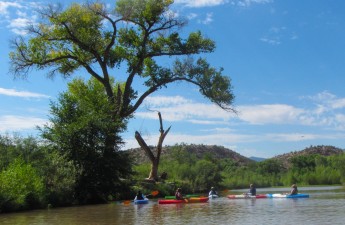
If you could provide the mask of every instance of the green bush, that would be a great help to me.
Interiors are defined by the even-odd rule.
[[[0,207],[1,211],[9,211],[25,209],[32,208],[37,208],[42,205],[44,199],[40,196],[43,196],[44,188],[43,181],[41,177],[39,177],[35,169],[31,165],[27,164],[21,159],[17,159],[12,163],[4,170],[0,174],[0,189],[1,203]]]

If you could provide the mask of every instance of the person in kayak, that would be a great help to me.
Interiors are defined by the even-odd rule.
[[[295,195],[299,193],[298,192],[297,186],[298,185],[294,184],[291,186],[291,190],[289,194],[291,195]]]
[[[182,189],[181,188],[177,188],[176,192],[175,193],[175,198],[178,200],[183,200],[184,199],[182,193]]]
[[[254,184],[250,184],[250,188],[248,193],[246,194],[248,195],[255,196],[256,194],[256,188]]]
[[[209,196],[215,195],[219,195],[218,194],[215,190],[214,187],[211,187],[211,189],[209,193]]]
[[[138,195],[136,195],[134,200],[144,200],[145,198],[145,197],[140,190],[139,190],[137,194]]]

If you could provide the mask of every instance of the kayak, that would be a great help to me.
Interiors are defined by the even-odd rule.
[[[309,198],[309,195],[307,194],[299,194],[301,193],[293,195],[287,194],[267,194],[267,197],[270,198]]]
[[[200,195],[196,194],[188,194],[183,196],[186,198],[196,197],[200,197]],[[165,199],[175,199],[175,196],[165,196]]]
[[[190,197],[192,198],[187,198],[182,200],[172,199],[164,199],[158,200],[158,203],[161,204],[172,204],[189,203],[199,203],[206,202],[210,199],[207,197]]]
[[[142,200],[134,200],[134,203],[137,204],[148,204],[149,203],[149,199],[146,198]]]
[[[230,199],[256,199],[263,198],[267,198],[267,195],[265,194],[259,194],[254,196],[250,195],[240,194],[242,195],[228,195],[227,197]]]
[[[213,195],[215,194],[207,196],[210,198],[208,199],[214,199],[220,197],[217,195]]]

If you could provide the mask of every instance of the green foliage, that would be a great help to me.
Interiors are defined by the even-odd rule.
[[[46,202],[52,206],[61,206],[72,205],[74,202],[74,192],[76,184],[76,178],[79,173],[73,163],[73,161],[69,160],[59,152],[53,149],[54,150],[46,150],[45,159],[38,168],[38,170],[43,178],[46,188]]]
[[[284,170],[280,162],[274,159],[268,159],[258,163],[258,172],[262,174],[274,176],[280,173]]]
[[[82,67],[103,86],[108,97],[108,104],[113,105],[108,110],[122,118],[127,118],[133,115],[146,97],[171,83],[183,81],[196,85],[199,89],[201,94],[224,109],[234,111],[230,108],[234,98],[229,77],[222,74],[224,69],[215,69],[203,58],[195,60],[191,56],[203,53],[210,53],[214,51],[215,45],[214,41],[206,37],[199,31],[192,32],[181,38],[181,27],[186,26],[186,21],[176,16],[171,10],[172,0],[118,0],[114,10],[109,10],[107,6],[97,1],[84,4],[73,3],[68,8],[64,9],[55,5],[50,5],[41,11],[42,20],[28,29],[29,35],[15,39],[12,43],[14,51],[10,53],[11,69],[15,76],[26,77],[31,69],[47,70],[50,77],[58,73],[65,77],[69,77]],[[126,67],[127,74],[114,74],[115,80],[124,80],[124,86],[121,90],[113,87],[110,77],[110,68]],[[170,65],[161,62],[158,58],[163,58],[167,56],[173,57]],[[134,90],[133,85],[136,80],[143,82],[140,90]]]
[[[38,207],[41,201],[40,198],[42,197],[44,189],[44,184],[42,179],[35,170],[30,164],[26,164],[22,159],[17,159],[10,164],[7,168],[0,173],[0,196],[2,196],[2,202],[0,202],[0,208],[4,211],[8,211]]]
[[[83,203],[104,202],[108,200],[108,196],[115,195],[118,190],[122,187],[121,177],[126,177],[131,174],[130,161],[126,153],[118,151],[122,141],[119,135],[126,127],[126,119],[114,118],[114,115],[109,113],[111,107],[107,103],[108,99],[103,87],[99,82],[94,79],[86,82],[80,79],[75,79],[69,85],[68,91],[61,94],[57,103],[52,103],[50,123],[41,129],[43,137],[51,142],[67,159],[72,162],[77,170],[76,177],[75,191],[74,194],[79,203]]]

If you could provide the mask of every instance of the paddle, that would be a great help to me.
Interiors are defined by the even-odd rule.
[[[157,190],[153,191],[152,190],[151,194],[153,197],[159,194],[159,191]],[[122,204],[128,205],[126,204],[130,204],[133,200],[126,200],[122,202],[124,203]]]

